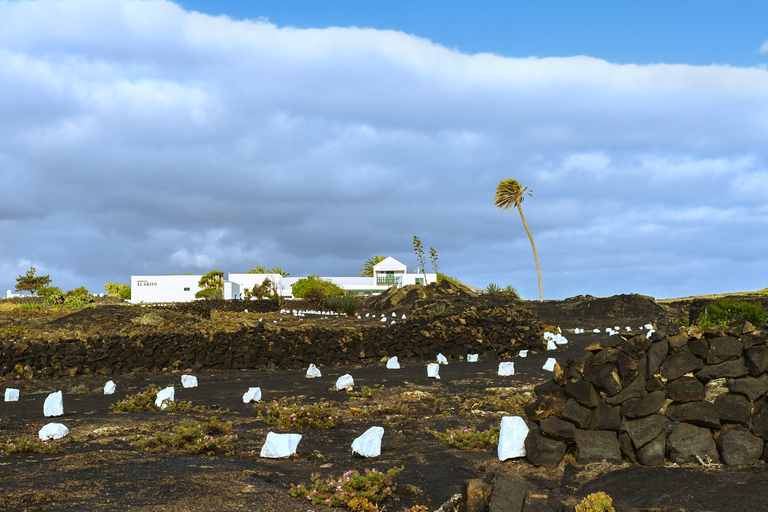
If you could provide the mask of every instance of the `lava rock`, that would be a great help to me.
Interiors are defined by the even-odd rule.
[[[721,422],[730,423],[738,423],[746,425],[749,419],[751,412],[751,404],[746,396],[728,393],[719,396],[715,398],[714,403],[717,413]]]
[[[720,378],[732,378],[741,377],[749,373],[744,363],[743,359],[739,358],[738,359],[727,361],[719,364],[706,366],[697,373],[695,376],[701,380],[708,380]]]
[[[741,357],[744,347],[742,343],[739,339],[728,336],[709,339],[709,349],[706,360],[708,364],[718,364],[727,361],[733,360]]]
[[[652,440],[659,436],[665,429],[664,421],[660,413],[642,418],[633,420],[628,420],[625,425],[624,429],[632,441],[635,448],[638,449],[642,447]]]
[[[528,485],[522,481],[516,480],[507,476],[502,475],[497,478],[493,485],[489,508],[489,512],[521,512],[524,506],[526,494],[528,490]]]
[[[668,406],[666,412],[667,417],[676,422],[685,422],[704,427],[716,429],[720,427],[720,421],[717,409],[712,403],[705,401],[699,401],[701,402],[673,403]]]
[[[763,450],[763,441],[754,435],[745,427],[741,425],[725,425],[715,437],[717,445],[722,455],[724,462],[729,465],[745,465],[752,464],[758,461],[762,454]]]
[[[594,431],[577,429],[575,433],[575,439],[578,451],[578,460],[579,464],[585,464],[606,461],[612,463],[621,463],[622,460],[620,447],[616,432],[607,431]]]
[[[681,353],[670,354],[665,360],[661,371],[661,375],[668,380],[675,380],[690,372],[702,369],[705,366],[703,361],[689,352]]]
[[[462,485],[462,500],[465,505],[466,512],[484,512],[488,510],[491,498],[492,491],[492,487],[481,479],[470,479],[464,481]]]
[[[641,448],[637,450],[636,455],[638,461],[642,464],[648,466],[663,466],[665,461],[665,455],[667,434],[665,430],[655,438],[647,443]]]
[[[706,393],[704,385],[697,379],[693,377],[683,376],[682,378],[667,382],[666,395],[671,400],[684,403],[704,400]]]
[[[667,437],[667,445],[670,461],[678,464],[693,463],[699,463],[697,456],[701,457],[702,461],[719,462],[719,456],[716,444],[711,431],[707,428],[698,427],[694,425],[686,423],[682,423]]]
[[[768,375],[762,375],[758,377],[745,377],[733,379],[727,379],[727,383],[729,390],[733,393],[740,393],[745,395],[753,402],[768,393]]]
[[[526,438],[525,444],[526,452],[526,457],[529,462],[537,466],[553,467],[561,462],[565,454],[565,443],[548,438],[542,435],[538,428],[532,428]]]

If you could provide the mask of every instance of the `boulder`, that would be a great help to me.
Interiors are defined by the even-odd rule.
[[[730,393],[726,393],[715,398],[714,405],[721,423],[737,423],[747,425],[751,412],[751,404],[746,396]]]
[[[606,397],[605,401],[610,404],[619,404],[631,398],[639,398],[643,396],[645,392],[645,374],[639,374],[629,383],[630,384],[613,396]]]
[[[601,400],[595,408],[591,412],[587,425],[590,430],[619,430],[621,426],[621,412],[619,406],[609,404]]]
[[[755,436],[745,427],[741,425],[725,425],[715,437],[717,445],[725,463],[729,465],[745,465],[752,464],[758,461],[762,454],[763,450],[763,442],[761,438]]]
[[[656,414],[638,419],[626,421],[624,428],[632,441],[633,445],[637,449],[641,448],[665,431],[665,425],[661,414]]]
[[[636,456],[631,439],[626,432],[620,432],[618,437],[621,451],[625,458],[631,462],[636,462]]]
[[[567,399],[562,388],[551,381],[537,386],[533,389],[536,395],[536,400],[524,406],[526,415],[530,420],[537,421],[547,418],[559,417],[565,406]]]
[[[310,364],[306,373],[306,378],[315,378],[320,377],[322,376],[321,372],[314,364]]]
[[[427,377],[430,378],[440,379],[439,372],[439,366],[441,366],[437,363],[429,363],[427,366]]]
[[[647,377],[649,378],[659,373],[662,365],[667,357],[669,350],[669,346],[667,341],[661,341],[652,344],[646,354],[647,362]]]
[[[616,433],[611,431],[594,431],[577,429],[575,433],[575,440],[578,451],[578,460],[579,464],[585,464],[606,461],[610,463],[621,463],[622,461],[620,445]]]
[[[43,412],[45,417],[55,417],[63,415],[63,396],[61,391],[57,391],[59,392],[52,393],[48,395],[44,402]]]
[[[524,457],[526,455],[525,442],[527,436],[529,432],[529,428],[524,419],[518,416],[508,416],[501,419],[498,449],[497,451],[499,460],[502,461],[512,458]]]
[[[58,423],[48,423],[39,430],[38,436],[41,440],[58,439],[65,437],[68,434],[69,430],[65,425]]]
[[[671,432],[667,438],[667,446],[670,461],[678,464],[693,463],[699,463],[697,456],[704,462],[719,462],[719,456],[715,442],[711,431],[707,428],[698,427],[694,425],[686,423],[682,423]]]
[[[595,407],[599,400],[600,396],[592,384],[582,379],[567,381],[563,387],[565,394],[579,402],[579,403],[588,407]]]
[[[19,391],[18,389],[10,388],[6,388],[4,397],[4,401],[7,402],[14,402],[19,400]]]
[[[666,402],[666,395],[664,391],[655,391],[646,394],[636,402],[630,411],[626,411],[625,415],[628,417],[634,417],[636,418],[648,416],[659,412]]]
[[[364,457],[378,457],[381,453],[381,442],[383,437],[384,431],[383,427],[377,426],[372,426],[360,436],[354,440],[351,447],[353,454],[356,453]]]
[[[638,461],[642,464],[648,466],[663,466],[665,461],[666,439],[666,431],[661,433],[655,438],[647,443],[641,448],[637,450],[636,455]]]
[[[579,404],[575,399],[568,399],[561,413],[561,418],[572,422],[580,428],[586,428],[589,423],[592,414],[592,410]]]
[[[574,424],[558,418],[544,418],[539,423],[539,427],[543,433],[552,438],[562,441],[569,442],[574,440],[575,430]]]
[[[351,391],[354,387],[354,379],[350,374],[346,374],[339,377],[336,382],[335,387],[336,390],[342,390]]]
[[[438,364],[447,365],[448,365],[448,361],[446,357],[441,353],[439,353],[436,358]]]
[[[704,362],[699,358],[689,352],[683,353],[675,353],[668,356],[664,362],[661,371],[661,375],[668,380],[673,380],[678,379],[687,373],[698,370],[704,367]]]
[[[617,395],[621,390],[621,380],[615,365],[611,363],[607,363],[590,369],[589,374],[585,376],[585,379],[592,383],[600,390],[605,392],[607,396],[611,397]]]
[[[257,402],[261,400],[262,396],[262,391],[261,393],[260,387],[250,387],[247,392],[243,396],[243,403]]]
[[[538,428],[531,428],[525,442],[526,457],[529,462],[537,466],[553,467],[560,463],[565,455],[565,443],[548,438],[542,435]]]
[[[707,401],[680,403],[674,402],[667,407],[666,414],[669,419],[676,422],[684,422],[708,428],[715,429],[720,428],[720,421],[717,409],[714,404]]]
[[[263,458],[283,458],[288,457],[296,452],[297,447],[302,437],[300,434],[279,434],[272,432],[268,432],[266,440],[259,455]]]
[[[489,512],[521,512],[524,506],[526,494],[528,490],[528,484],[505,475],[499,475],[496,479],[494,483],[489,506]]]
[[[734,378],[741,377],[749,373],[742,358],[728,361],[714,365],[708,365],[696,373],[696,377],[703,381],[721,378]]]
[[[768,375],[762,375],[758,377],[747,377],[727,379],[727,385],[730,392],[743,394],[748,397],[750,401],[756,401],[761,397],[768,393]]]
[[[111,380],[105,384],[105,385],[103,389],[103,394],[108,395],[114,394],[116,390],[116,384]]]
[[[183,388],[194,388],[198,386],[198,381],[196,376],[188,375],[182,375],[181,377],[181,381]]]
[[[467,512],[485,512],[488,510],[491,498],[492,489],[491,486],[481,479],[469,479],[462,482],[462,500],[464,504],[464,510]]]
[[[727,361],[736,359],[741,357],[744,347],[741,341],[737,338],[729,336],[725,336],[708,339],[709,347],[706,360],[707,364],[718,364]]]
[[[702,359],[706,359],[709,353],[709,344],[705,338],[694,338],[689,341],[688,344],[689,351],[696,356]]]
[[[398,361],[398,357],[397,356],[393,356],[387,360],[386,367],[388,369],[400,369],[400,365]]]
[[[686,376],[680,377],[682,378],[667,382],[666,390],[666,394],[668,398],[674,401],[683,403],[688,402],[701,401],[705,399],[706,393],[705,387],[699,380],[694,377]]]
[[[173,403],[175,400],[175,390],[173,386],[170,386],[158,392],[155,402],[155,406],[165,410],[169,405],[169,403]]]
[[[467,362],[474,363],[478,361],[479,354],[467,354]],[[523,357],[525,356],[520,356]]]
[[[764,344],[747,349],[744,354],[744,362],[750,373],[754,377],[759,377],[768,371],[768,348]]]

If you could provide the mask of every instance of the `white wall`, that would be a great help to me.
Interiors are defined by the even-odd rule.
[[[144,302],[148,303],[159,302],[186,302],[195,300],[195,293],[200,290],[198,283],[203,276],[201,275],[169,275],[164,276],[131,276],[131,303],[137,303]]]

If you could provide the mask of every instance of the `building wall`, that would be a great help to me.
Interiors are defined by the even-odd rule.
[[[186,302],[195,300],[195,293],[200,290],[198,283],[203,275],[167,275],[165,276],[131,276],[131,302],[136,303],[147,302],[145,303],[162,302]]]

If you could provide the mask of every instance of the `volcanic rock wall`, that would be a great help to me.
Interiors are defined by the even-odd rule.
[[[212,334],[196,331],[186,334],[159,332],[126,336],[107,334],[86,339],[64,339],[53,342],[26,339],[6,341],[0,344],[0,375],[7,377],[56,377],[98,373],[111,374],[134,371],[153,371],[176,368],[211,369],[228,369],[300,368],[312,363],[324,365],[341,364],[375,363],[386,357],[397,356],[401,361],[433,359],[440,352],[450,358],[466,357],[469,352],[492,358],[511,357],[523,349],[543,350],[543,325],[526,309],[495,308],[480,310],[471,308],[457,315],[413,317],[393,324],[335,328],[318,326],[282,328],[279,324],[263,323],[234,332],[217,332]]]
[[[644,334],[610,336],[588,348],[586,356],[555,369],[553,380],[536,388],[537,400],[525,410],[535,424],[526,440],[527,456],[533,464],[550,466],[560,463],[567,450],[576,448],[579,464],[604,461],[620,462],[624,459],[645,465],[658,466],[668,460],[675,463],[717,463],[721,461],[729,465],[751,464],[764,456],[764,440],[768,433],[768,353],[766,328],[756,327],[735,316],[728,328],[716,327],[700,330],[695,327],[683,330],[674,325],[662,326],[648,337]]]

